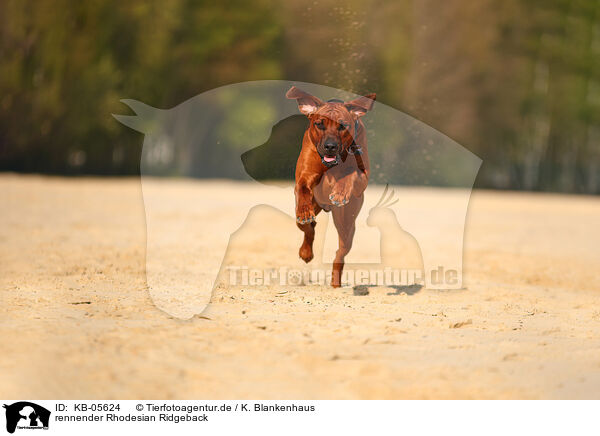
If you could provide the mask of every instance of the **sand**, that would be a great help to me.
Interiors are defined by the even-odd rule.
[[[148,290],[145,273],[146,229],[140,179],[62,178],[0,174],[3,210],[0,216],[1,295],[0,316],[0,397],[17,399],[150,398],[344,399],[599,398],[600,386],[600,198],[551,194],[475,191],[471,197],[464,244],[464,288],[449,291],[410,287],[399,289],[372,287],[362,294],[351,287],[335,289],[325,286],[218,286],[207,309],[200,315],[184,321],[158,309]],[[302,237],[290,217],[267,208],[257,208],[232,239],[225,263],[276,266],[278,262],[303,266],[296,253]],[[215,181],[164,180],[153,182],[184,211],[191,205],[184,195],[219,188],[231,196],[242,196],[254,187]],[[399,188],[399,194],[419,200],[423,192],[415,188]],[[189,252],[170,253],[175,263],[189,264]],[[353,251],[374,251],[376,244],[353,247]],[[444,198],[445,190],[432,190],[426,195]],[[189,227],[199,225],[191,217]]]

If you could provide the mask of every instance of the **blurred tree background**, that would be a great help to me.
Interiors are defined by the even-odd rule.
[[[488,188],[537,190],[599,194],[600,184],[600,0],[511,0],[499,1],[369,0],[295,0],[275,1],[111,0],[82,2],[71,0],[3,0],[0,4],[0,170],[60,174],[138,175],[142,137],[114,120],[110,113],[126,113],[120,98],[133,98],[159,108],[170,108],[202,92],[231,83],[254,80],[281,79],[312,82],[360,93],[377,92],[379,101],[406,112],[456,140],[484,160],[476,186]]]

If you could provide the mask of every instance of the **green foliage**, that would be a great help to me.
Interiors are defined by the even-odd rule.
[[[139,171],[140,135],[121,127],[110,115],[124,110],[119,100],[125,97],[137,98],[157,107],[172,106],[196,94],[226,83],[265,78],[277,78],[281,75],[276,55],[279,45],[281,30],[275,19],[273,5],[260,0],[251,4],[240,0],[221,2],[174,0],[152,1],[141,0],[125,1],[112,0],[83,2],[64,0],[39,0],[35,2],[8,0],[0,4],[0,48],[2,55],[0,66],[0,123],[1,169],[55,173],[130,174]]]
[[[109,114],[125,112],[120,98],[133,98],[159,108],[170,108],[204,91],[227,84],[252,80],[283,79],[313,82],[360,93],[377,92],[379,101],[407,112],[457,140],[485,160],[478,182],[481,187],[600,193],[600,9],[599,0],[507,0],[503,2],[458,0],[403,0],[384,2],[377,0],[321,1],[289,0],[285,1],[127,0],[81,1],[67,0],[3,0],[0,9],[0,170],[73,174],[136,174],[139,170],[141,135],[118,124]],[[228,116],[239,126],[252,108],[242,108]],[[244,138],[228,138],[234,143]]]

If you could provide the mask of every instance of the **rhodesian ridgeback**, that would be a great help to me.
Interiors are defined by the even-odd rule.
[[[364,202],[364,192],[368,184],[370,171],[365,127],[360,118],[372,109],[377,95],[371,94],[346,102],[336,99],[325,102],[293,86],[287,93],[286,97],[297,101],[300,112],[309,117],[310,123],[304,134],[301,151],[296,165],[295,178],[296,217],[297,225],[304,233],[304,239],[298,254],[306,263],[313,259],[313,244],[315,232],[316,216],[321,210],[331,211],[339,239],[339,245],[333,264],[331,286],[340,287],[345,256],[350,252],[355,231],[355,221]]]

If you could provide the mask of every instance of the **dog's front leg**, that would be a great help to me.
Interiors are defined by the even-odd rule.
[[[295,186],[296,210],[296,220],[298,224],[305,224],[312,223],[316,221],[314,206],[314,198],[313,189],[319,178],[314,176],[312,177],[300,177]]]
[[[352,196],[356,197],[360,197],[366,189],[368,182],[368,176],[363,171],[357,170],[359,171],[354,171],[340,178],[334,182],[329,198],[333,205],[340,207],[346,205],[351,200]]]

